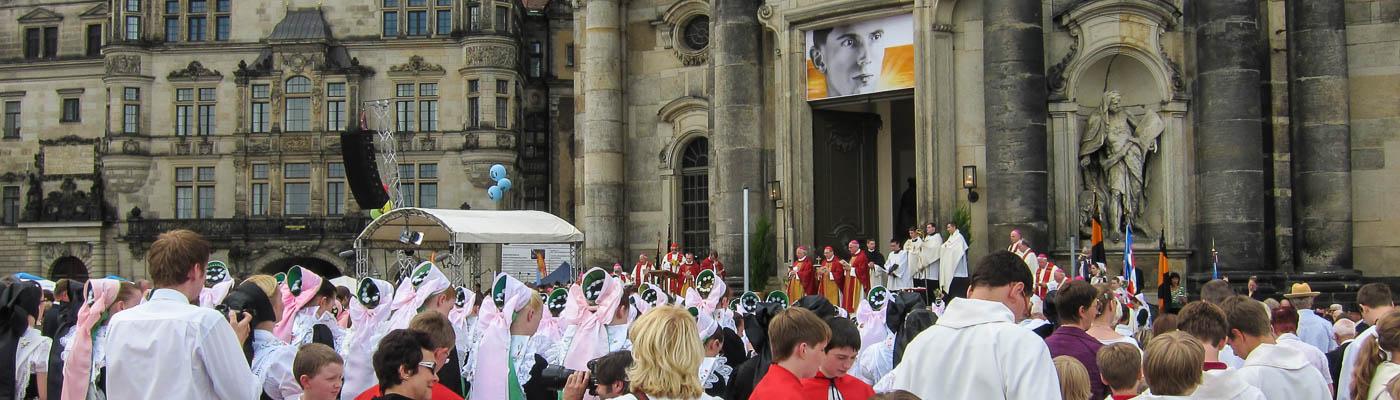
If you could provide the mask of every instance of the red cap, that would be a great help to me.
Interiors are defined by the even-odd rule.
[[[670,246],[671,249],[679,249],[680,245],[678,243],[674,242],[672,242]]]
[[[824,246],[824,251],[831,251],[834,249],[830,246],[826,246],[825,248]]]

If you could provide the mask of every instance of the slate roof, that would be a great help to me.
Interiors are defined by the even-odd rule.
[[[272,40],[325,40],[330,38],[331,34],[320,9],[308,9],[304,10],[289,10],[285,16],[275,27],[267,39]]]

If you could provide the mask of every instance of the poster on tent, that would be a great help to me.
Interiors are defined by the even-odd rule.
[[[913,38],[914,19],[912,14],[900,14],[806,31],[806,97],[809,101],[905,89],[914,87],[915,64]]]
[[[573,264],[574,256],[573,246],[566,244],[503,244],[501,248],[501,270],[513,276],[523,282],[532,284],[542,276],[539,271],[544,270],[546,274],[553,272],[561,265],[565,263]]]

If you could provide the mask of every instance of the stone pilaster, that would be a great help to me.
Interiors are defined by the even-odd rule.
[[[983,56],[986,138],[986,166],[988,213],[988,236],[992,241],[990,248],[1000,245],[1011,229],[1019,229],[1039,249],[1048,249],[1048,195],[1047,148],[1048,90],[1046,84],[1043,46],[1042,7],[1040,2],[1017,0],[987,0],[984,4],[984,51]]]
[[[1271,247],[1265,237],[1265,187],[1261,81],[1264,64],[1259,26],[1259,2],[1251,0],[1212,0],[1192,3],[1196,6],[1197,71],[1198,106],[1196,137],[1197,210],[1194,261],[1191,265],[1210,266],[1212,242],[1218,252],[1221,270],[1250,271],[1272,268],[1265,250]]]
[[[609,265],[623,260],[624,216],[624,145],[622,73],[625,62],[622,40],[622,0],[587,0],[586,5],[586,22],[583,55],[584,68],[587,72],[584,77],[583,176],[583,213],[580,226],[585,233],[584,268]]]
[[[759,64],[760,30],[757,17],[758,2],[751,0],[715,0],[712,4],[713,15],[712,62],[715,84],[712,119],[713,125],[711,145],[715,156],[714,169],[716,199],[710,213],[714,232],[712,245],[726,261],[730,276],[742,275],[743,258],[743,187],[750,187],[750,224],[755,224],[766,201],[761,136],[759,115],[762,111],[762,84]]]
[[[1291,0],[1287,2],[1289,18],[1291,87],[1294,145],[1292,153],[1294,178],[1296,262],[1301,271],[1320,271],[1352,268],[1352,201],[1351,196],[1348,70],[1343,2],[1324,0]]]

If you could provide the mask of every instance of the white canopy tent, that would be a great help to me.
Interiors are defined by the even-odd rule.
[[[460,279],[466,277],[460,274],[470,264],[472,276],[479,275],[479,244],[570,244],[578,247],[584,240],[583,233],[571,224],[556,216],[545,212],[520,210],[464,210],[409,208],[399,208],[382,215],[367,226],[355,240],[356,272],[360,276],[379,275],[369,267],[369,249],[395,250],[401,269],[408,257],[400,250],[427,251],[447,251],[440,259],[445,272]]]

